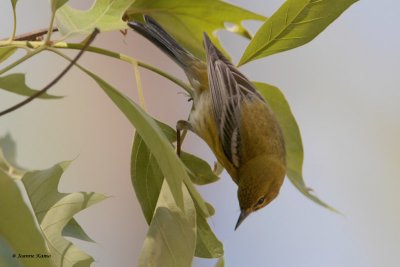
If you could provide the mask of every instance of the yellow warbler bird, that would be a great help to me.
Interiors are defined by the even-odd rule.
[[[190,114],[189,121],[181,121],[177,123],[178,136],[181,130],[186,129],[193,131],[207,143],[216,156],[219,162],[228,172],[238,187],[238,198],[241,212],[235,227],[235,231],[249,214],[264,207],[272,201],[278,194],[286,173],[286,162],[284,141],[281,129],[271,109],[266,101],[257,91],[254,86],[212,43],[206,33],[204,33],[204,44],[206,55],[206,62],[197,58],[181,46],[155,21],[150,17],[144,16],[145,23],[133,22],[128,22],[129,26],[145,37],[162,50],[178,64],[185,72],[194,91],[192,96],[193,102],[193,107]],[[178,137],[178,151],[180,151],[180,142]]]

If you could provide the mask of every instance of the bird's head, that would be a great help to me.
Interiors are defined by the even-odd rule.
[[[245,163],[239,168],[238,177],[238,198],[241,212],[235,228],[235,231],[245,218],[253,212],[262,208],[269,204],[272,200],[276,198],[278,194],[286,173],[286,168],[285,163],[273,157],[262,155],[252,159]]]

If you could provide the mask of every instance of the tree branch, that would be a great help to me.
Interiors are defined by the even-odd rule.
[[[57,77],[41,90],[37,92],[23,101],[7,109],[0,112],[0,117],[11,112],[16,110],[27,104],[36,98],[42,95],[59,81],[72,67],[79,59],[95,38],[99,31],[96,27],[95,29],[89,37],[84,45],[77,55],[70,63]]]
[[[12,40],[15,41],[34,41],[38,40],[38,38],[48,33],[48,28],[43,28],[45,29],[42,29],[32,32],[19,35],[18,35]],[[53,32],[57,32],[58,30],[57,28],[53,28],[52,31]],[[6,41],[9,39],[7,38],[3,38],[5,39],[1,39],[0,41]]]

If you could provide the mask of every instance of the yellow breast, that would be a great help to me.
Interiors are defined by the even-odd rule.
[[[208,90],[203,90],[194,100],[194,106],[190,114],[189,121],[191,124],[195,133],[205,141],[211,149],[217,158],[218,162],[226,169],[236,184],[238,182],[237,169],[233,165],[228,159],[225,155],[220,140],[217,126],[215,121],[214,116],[212,109],[211,95]]]

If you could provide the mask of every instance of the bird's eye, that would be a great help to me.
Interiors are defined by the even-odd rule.
[[[265,200],[264,196],[263,198],[262,196],[258,201],[256,205],[257,206],[259,206],[263,204]]]

